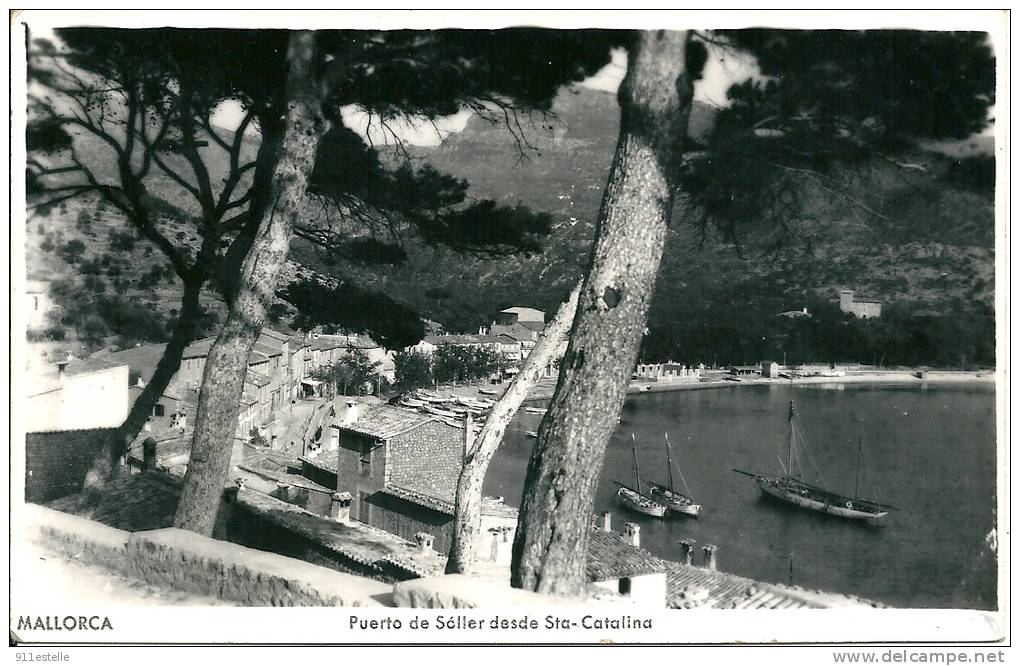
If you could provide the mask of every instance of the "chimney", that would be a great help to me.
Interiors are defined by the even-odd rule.
[[[146,438],[143,443],[143,466],[144,470],[155,470],[157,466],[157,446],[155,441],[150,438]]]
[[[58,382],[63,383],[66,375],[66,366],[70,363],[71,357],[69,353],[65,359],[61,360],[56,363],[58,371]]]
[[[289,501],[289,493],[291,486],[284,482],[276,482],[276,492],[271,496],[275,496],[278,499],[285,501]]]
[[[610,511],[606,511],[601,514],[602,524],[602,531],[608,532],[612,532],[611,525],[612,515]]]
[[[342,423],[346,425],[352,425],[357,423],[359,415],[359,410],[358,403],[353,400],[348,400],[346,403],[346,408]]]
[[[689,566],[693,565],[693,554],[696,540],[690,539],[679,540],[679,542],[681,549],[682,562]]]
[[[136,386],[139,388],[143,388],[146,386],[146,382],[144,380],[141,376],[139,376],[136,381]]]
[[[330,515],[335,521],[346,524],[349,520],[352,497],[349,492],[338,493],[332,493],[331,500]]]
[[[421,553],[425,553],[431,551],[434,539],[433,535],[426,532],[418,532],[415,536],[416,543],[418,544]]]
[[[239,491],[245,490],[245,485],[246,479],[242,477],[235,478],[235,484]]]
[[[705,559],[704,564],[705,567],[713,571],[717,569],[717,559],[716,554],[718,549],[717,546],[709,544],[703,547]]]
[[[628,543],[636,548],[640,548],[640,527],[637,523],[627,522],[625,525],[624,537]]]
[[[513,527],[504,525],[496,527],[489,528],[488,531],[492,536],[490,559],[495,564],[499,566],[509,566],[512,554],[512,540],[508,536],[514,531]]]
[[[151,432],[152,428],[150,420],[146,420],[146,421],[143,425],[143,430],[146,432]]]
[[[806,307],[805,306],[802,310],[803,314],[807,315],[808,314],[808,308]]]

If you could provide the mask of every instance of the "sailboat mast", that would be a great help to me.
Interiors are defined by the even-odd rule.
[[[672,465],[671,452],[668,440],[668,433],[664,433],[665,440],[666,444],[667,466],[669,474],[669,488],[671,492],[674,490],[674,483],[672,471]]]
[[[634,466],[635,480],[635,490],[640,493],[641,489],[638,466],[638,462],[636,452],[636,440],[634,435],[632,432],[632,449]]]
[[[860,493],[859,489],[860,483],[860,477],[862,457],[863,433],[859,437],[858,455],[857,460],[856,478],[854,499],[860,497]]]
[[[790,401],[789,420],[788,428],[789,430],[788,453],[788,460],[787,473],[788,477],[793,477],[793,467],[792,463],[794,440],[794,424],[795,410],[793,400]]]

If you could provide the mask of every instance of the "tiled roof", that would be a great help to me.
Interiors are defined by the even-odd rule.
[[[370,436],[380,440],[385,440],[418,427],[428,422],[436,420],[434,416],[419,413],[385,404],[370,406],[360,403],[359,407],[360,413],[355,424],[341,424],[338,428],[342,431]]]
[[[207,356],[212,346],[215,341],[215,337],[209,337],[192,342],[186,347],[182,355],[182,359],[199,358],[203,358]]]
[[[539,332],[543,331],[545,327],[545,323],[538,321],[519,321],[519,324],[527,328],[532,331]]]
[[[667,606],[671,608],[764,609],[855,607],[876,607],[881,605],[860,598],[837,594],[807,590],[801,588],[767,583],[707,568],[670,562],[667,572]]]
[[[526,320],[520,318],[523,316],[528,317],[535,317],[544,318],[545,313],[543,311],[532,308],[524,307],[510,307],[500,311],[503,313],[513,313],[518,314],[519,319],[522,323]]]
[[[259,492],[246,489],[238,492],[237,502],[264,518],[303,536],[360,564],[379,569],[389,566],[395,566],[419,576],[441,575],[445,569],[446,558],[435,551],[421,552],[417,546],[383,530],[359,523],[342,523],[326,518]]]
[[[263,337],[272,339],[281,343],[289,340],[292,336],[279,332],[269,328],[263,328],[260,334],[260,341]]]
[[[452,516],[454,515],[455,508],[452,499],[435,497],[428,494],[398,486],[389,485],[378,491],[384,494],[390,495],[417,505],[427,508]]]
[[[253,352],[257,352],[268,358],[281,355],[283,350],[279,347],[276,347],[266,344],[260,340],[255,343],[253,348]]]
[[[80,495],[74,495],[56,500],[48,504],[50,508],[68,513],[83,515],[109,526],[129,531],[140,531],[171,527],[178,500],[182,480],[157,472],[148,472],[140,474],[117,477],[104,486],[98,505],[93,509],[84,506]]]
[[[106,361],[123,363],[128,365],[131,371],[140,375],[144,381],[148,382],[154,373],[157,366],[165,351],[166,344],[148,344],[111,353],[104,357]]]
[[[317,483],[301,475],[301,463],[299,458],[276,452],[265,452],[247,458],[237,465],[237,469],[269,479],[296,487],[304,488],[326,494],[332,494],[336,490]]]
[[[438,346],[443,345],[467,345],[490,344],[509,344],[516,341],[509,336],[503,335],[458,334],[448,334],[450,335],[426,336],[422,340],[427,343]]]
[[[665,571],[667,563],[651,554],[624,541],[620,535],[598,529],[592,529],[589,542],[586,572],[590,581],[601,581]]]
[[[246,374],[245,381],[259,387],[265,386],[270,384],[271,380],[265,375],[249,369]]]

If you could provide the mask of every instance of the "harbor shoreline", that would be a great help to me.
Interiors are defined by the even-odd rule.
[[[651,382],[636,380],[630,382],[627,391],[627,395],[637,395],[649,393],[712,389],[732,387],[769,385],[773,384],[805,386],[816,385],[892,385],[921,386],[937,384],[996,384],[996,372],[991,370],[973,371],[927,371],[923,379],[916,375],[917,371],[899,370],[867,370],[863,371],[848,371],[845,375],[832,377],[814,376],[789,379],[784,378],[742,377],[737,381],[724,379],[725,373],[714,373],[710,378],[697,382]],[[498,399],[507,385],[469,385],[441,385],[436,390],[466,397]],[[551,399],[555,390],[556,377],[542,379],[530,392],[524,403],[529,404],[545,402]],[[497,395],[479,394],[479,388],[497,391]]]

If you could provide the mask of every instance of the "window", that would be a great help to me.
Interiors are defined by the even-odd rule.
[[[34,310],[38,311],[39,307],[39,299],[38,295],[33,297],[34,305]]]
[[[359,473],[364,476],[371,476],[372,471],[371,466],[371,445],[367,442],[362,441],[359,446]]]
[[[155,416],[160,417],[165,416],[165,406],[161,403],[157,403],[153,408],[153,412]]]
[[[619,594],[623,596],[629,596],[631,593],[631,578],[627,577],[619,579],[618,588]]]

